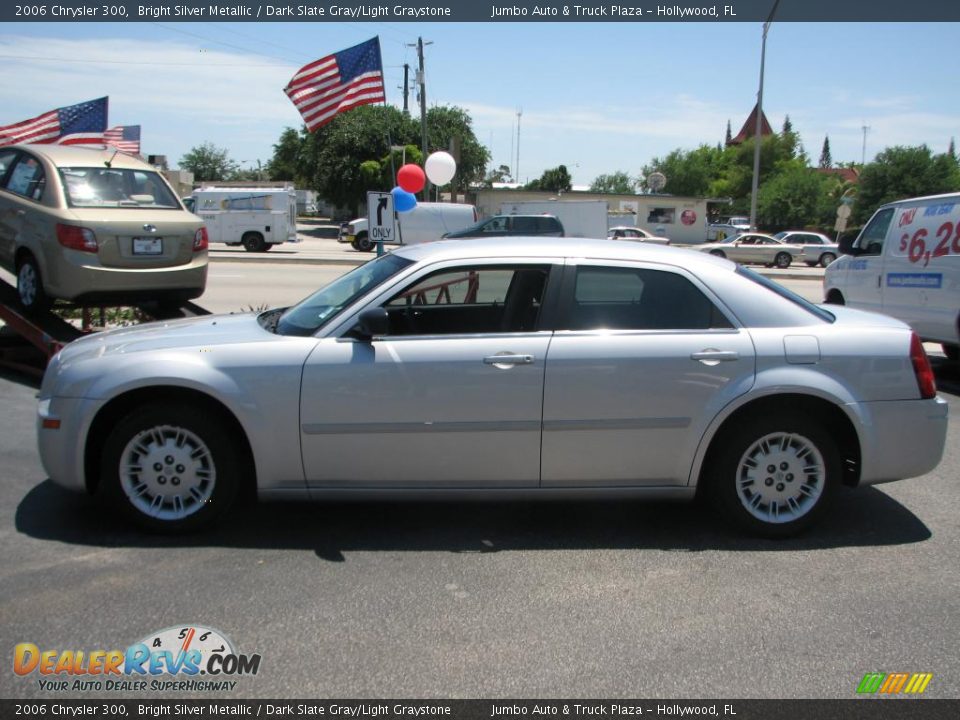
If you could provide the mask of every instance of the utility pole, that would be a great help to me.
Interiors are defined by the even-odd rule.
[[[418,37],[417,48],[419,63],[419,69],[417,73],[417,81],[419,85],[419,97],[421,113],[421,131],[422,151],[425,162],[428,153],[428,138],[426,116],[426,103],[425,82],[424,59],[423,49],[425,44],[429,46],[432,42],[424,43],[422,37]],[[429,195],[431,187],[429,179],[425,182],[424,195],[425,200],[429,200]],[[413,47],[410,43],[408,46]]]
[[[867,132],[869,131],[870,127],[864,124],[861,129],[863,134],[862,148],[861,169],[865,164],[865,156],[866,142]]]
[[[519,177],[520,145],[520,134],[522,111],[521,107],[517,112],[517,126],[516,149],[516,174],[514,180],[519,183]]]
[[[757,213],[758,189],[762,139],[762,122],[763,112],[762,108],[764,81],[765,50],[768,31],[780,0],[776,0],[766,21],[763,25],[761,59],[756,121],[754,141],[755,143],[754,162],[751,194],[750,227],[751,231],[757,231],[756,217]]]
[[[408,102],[409,96],[409,63],[404,63],[404,75],[402,91],[403,89],[403,110],[404,114],[409,114],[409,106]]]

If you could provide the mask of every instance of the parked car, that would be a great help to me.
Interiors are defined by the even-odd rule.
[[[608,229],[608,239],[617,240],[631,240],[653,244],[667,245],[671,244],[669,238],[657,236],[642,228],[630,226],[615,226]]]
[[[724,257],[739,263],[749,263],[788,268],[796,257],[800,255],[802,248],[797,245],[789,245],[772,236],[758,233],[745,233],[740,235],[728,238],[720,242],[701,244],[694,249],[702,252],[706,252],[719,257]]]
[[[544,236],[563,237],[565,233],[563,225],[556,216],[546,215],[498,215],[481,221],[465,229],[447,233],[444,238],[453,238],[494,237],[501,236]]]
[[[503,497],[710,498],[729,518],[755,533],[776,536],[798,532],[816,519],[840,484],[866,485],[924,474],[936,466],[944,449],[948,404],[937,396],[929,363],[917,336],[896,319],[846,308],[815,306],[748,269],[689,250],[607,240],[511,238],[509,242],[474,240],[428,243],[397,249],[347,273],[293,307],[260,313],[196,318],[99,333],[68,344],[47,367],[38,398],[39,451],[46,471],[57,484],[98,494],[145,528],[168,532],[193,529],[222,516],[240,493],[275,499]]]
[[[39,312],[57,298],[84,302],[133,302],[144,300],[178,302],[200,296],[205,288],[208,258],[208,237],[201,219],[186,210],[168,183],[150,164],[113,150],[51,144],[0,147],[0,265],[16,274],[19,301],[27,312]]]
[[[838,245],[824,234],[807,231],[781,231],[772,236],[789,245],[801,245],[801,252],[796,259],[811,267],[819,265],[824,268],[835,260],[839,255]]]

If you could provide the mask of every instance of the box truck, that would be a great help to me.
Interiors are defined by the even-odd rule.
[[[264,252],[276,244],[298,241],[296,228],[297,206],[296,192],[291,188],[229,188],[205,187],[194,191],[184,202],[188,208],[201,217],[206,225],[210,243],[224,243],[231,246],[242,245],[249,252]]]

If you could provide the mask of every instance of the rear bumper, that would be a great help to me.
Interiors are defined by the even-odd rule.
[[[939,464],[944,451],[947,429],[948,403],[939,397],[929,400],[874,402],[861,404],[863,424],[861,442],[862,455],[860,485],[870,485],[923,475],[931,471]]]
[[[188,264],[171,267],[146,269],[101,267],[92,265],[72,266],[64,272],[58,273],[57,283],[51,282],[47,288],[48,293],[54,297],[82,302],[125,302],[174,299],[192,299],[200,296],[205,289],[207,273],[207,257],[204,252],[202,259],[196,258]]]

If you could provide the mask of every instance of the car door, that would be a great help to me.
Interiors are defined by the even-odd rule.
[[[345,336],[322,339],[304,367],[301,403],[301,433],[306,482],[312,487],[443,488],[534,487],[539,483],[543,380],[547,349],[553,333],[544,327],[541,315],[552,267],[542,262],[460,262],[432,267],[373,301],[372,306],[386,309],[391,327],[387,335],[367,341]]]
[[[884,267],[884,245],[895,212],[895,208],[886,208],[878,211],[863,229],[854,244],[856,256],[845,256],[843,265],[837,267],[843,275],[840,286],[847,303],[863,309],[882,312],[882,279]]]
[[[566,269],[555,336],[550,346],[545,379],[542,466],[543,487],[608,486],[686,486],[693,457],[708,424],[723,407],[752,386],[755,370],[755,352],[748,331],[736,327],[702,283],[682,269],[628,263],[579,261]]]
[[[739,263],[751,263],[757,261],[755,244],[756,238],[749,235],[745,235],[738,238],[731,243],[729,251],[726,253],[728,258]]]
[[[21,226],[23,213],[18,202],[15,202],[11,194],[6,188],[6,179],[12,171],[18,152],[16,149],[0,149],[0,265],[12,271],[15,251],[15,240]]]

